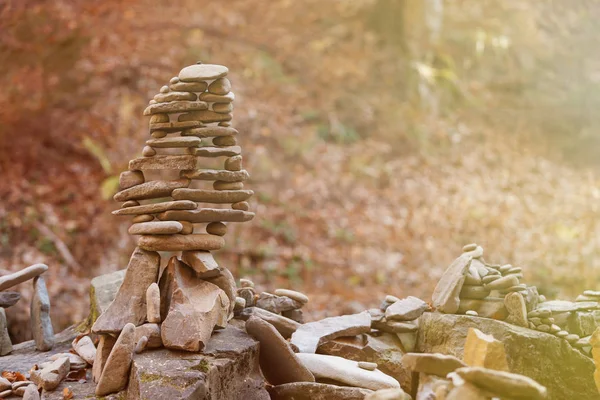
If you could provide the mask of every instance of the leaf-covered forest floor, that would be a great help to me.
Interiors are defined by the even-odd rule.
[[[184,66],[199,61],[227,65],[236,96],[234,118],[250,179],[246,186],[255,191],[250,208],[258,214],[252,222],[230,227],[226,247],[216,258],[237,277],[252,278],[262,291],[287,286],[309,294],[308,319],[351,312],[378,304],[384,295],[429,297],[440,275],[467,243],[476,242],[484,247],[486,260],[523,266],[526,283],[536,285],[545,295],[572,297],[587,288],[595,288],[600,278],[599,176],[593,169],[565,163],[541,137],[490,123],[464,108],[432,117],[406,95],[406,71],[396,50],[382,45],[366,24],[354,2],[301,2],[252,0],[225,2],[116,2],[104,5],[69,2],[12,10],[4,46],[13,46],[13,63],[0,81],[6,89],[0,96],[0,270],[12,271],[40,261],[50,265],[47,282],[53,304],[52,315],[57,330],[87,317],[89,279],[125,267],[136,242],[126,233],[130,220],[113,216],[115,179],[141,151],[149,132],[142,111],[152,95]],[[8,311],[12,334],[24,340],[28,335],[28,284],[17,287],[26,298]],[[463,82],[484,111],[492,105],[474,82]],[[29,40],[20,35],[27,23],[34,32]]]

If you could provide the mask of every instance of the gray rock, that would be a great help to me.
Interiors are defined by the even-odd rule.
[[[66,376],[70,369],[70,363],[69,358],[63,357],[54,361],[48,366],[40,370],[32,370],[30,374],[31,379],[38,387],[42,387],[46,391],[51,391],[55,389]]]
[[[573,312],[568,314],[565,326],[565,330],[569,331],[571,333],[576,334],[580,336],[587,336],[592,334],[598,325],[594,316],[594,312]]]
[[[40,275],[45,272],[48,268],[48,266],[44,264],[35,264],[20,271],[11,274],[5,275],[0,277],[0,291],[2,291],[33,278]]]
[[[255,316],[273,325],[282,336],[288,340],[301,324],[285,317],[257,307],[247,307],[240,314],[240,319],[246,320],[253,316]]]
[[[428,374],[443,377],[459,368],[468,366],[463,361],[453,356],[436,353],[408,353],[403,356],[402,361],[405,367],[410,369],[415,372]]]
[[[439,353],[453,355],[462,360],[468,328],[473,327],[493,336],[504,343],[507,360],[510,371],[530,377],[548,389],[548,399],[553,400],[577,398],[600,399],[593,378],[594,362],[572,347],[566,341],[551,334],[544,333],[490,319],[458,315],[446,315],[438,313],[426,313],[421,317],[418,341],[418,351],[425,353]]]
[[[276,386],[269,389],[271,400],[362,400],[374,391],[366,389],[310,382],[296,382]]]
[[[417,319],[424,312],[429,309],[429,305],[420,299],[412,296],[410,296],[394,303],[387,308],[385,312],[385,316],[387,320],[406,321],[411,321]]]
[[[549,311],[552,313],[561,313],[579,311],[584,311],[598,309],[599,307],[599,302],[574,302],[558,300],[553,300],[544,302],[538,304],[538,308],[534,311]]]
[[[31,324],[32,334],[38,350],[45,351],[52,349],[54,342],[54,332],[50,316],[50,301],[45,282],[43,277],[39,276],[36,276],[33,281],[34,292],[30,306]]]
[[[121,391],[127,386],[134,348],[135,344],[134,340],[135,328],[134,324],[128,323],[123,328],[115,344],[112,349],[103,369],[95,391],[97,396],[103,396]]]
[[[83,369],[85,369],[88,365],[87,361],[86,361],[77,354],[69,353],[56,353],[49,357],[47,360],[54,361],[60,358],[65,358],[63,357],[69,358],[70,364],[70,370],[73,371]]]
[[[465,281],[465,277],[472,259],[471,253],[464,253],[453,262],[446,270],[438,282],[432,295],[432,306],[439,311],[452,314],[457,312],[460,302],[459,294]]]
[[[281,315],[292,320],[301,324],[305,323],[303,311],[300,309],[296,310],[283,311]]]
[[[96,355],[96,348],[94,344],[89,336],[83,336],[82,338],[77,338],[72,342],[72,346],[76,353],[84,360],[91,365],[93,365],[95,361]]]
[[[303,304],[299,302],[288,297],[282,296],[278,296],[268,293],[264,292],[261,293],[256,301],[256,307],[258,307],[278,314],[282,312],[301,308]]]
[[[146,290],[153,283],[157,281],[159,269],[160,257],[157,252],[148,251],[136,248],[131,256],[127,270],[122,284],[118,291],[114,300],[109,306],[106,311],[99,316],[92,328],[93,333],[107,333],[118,334],[128,322],[136,326],[145,322],[146,318]]]
[[[316,351],[318,346],[328,340],[343,336],[352,336],[369,332],[371,328],[371,317],[369,312],[365,311],[361,313],[343,316],[326,318],[322,320],[301,325],[298,328],[293,334],[291,338],[291,343],[297,346],[300,352],[313,353]]]
[[[15,304],[20,300],[21,296],[18,292],[7,291],[5,292],[0,292],[0,307],[7,308]]]
[[[0,356],[4,356],[12,352],[13,348],[11,340],[8,331],[7,321],[5,312],[4,308],[0,308]]]
[[[94,323],[99,316],[105,311],[115,298],[125,276],[126,269],[121,270],[99,276],[92,279],[90,285],[90,317],[91,323]]]
[[[505,397],[517,400],[542,400],[547,398],[547,392],[546,388],[530,378],[517,374],[477,367],[465,367],[457,370],[455,373],[465,380],[480,388],[495,394],[501,397]]]
[[[34,384],[29,384],[25,389],[23,396],[23,400],[40,400],[40,395],[36,385]]]
[[[505,298],[504,303],[509,315],[506,320],[506,322],[516,325],[524,327],[528,327],[527,311],[526,304],[524,297],[521,293],[513,292],[506,295]]]
[[[246,323],[246,329],[249,334],[259,341],[260,345],[260,366],[263,373],[266,378],[271,384],[276,385],[295,382],[314,382],[314,377],[303,365],[298,359],[287,342],[271,324],[256,317],[251,317]]]

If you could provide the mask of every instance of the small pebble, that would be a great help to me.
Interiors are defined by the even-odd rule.
[[[568,342],[573,343],[579,340],[581,338],[578,335],[574,334],[570,334],[565,337],[565,338]]]
[[[378,365],[375,363],[360,361],[359,360],[358,365],[359,367],[366,370],[373,371],[377,369]]]
[[[168,86],[167,85],[160,87],[160,93],[168,93],[170,90]]]
[[[397,297],[392,295],[386,295],[385,300],[385,302],[390,303],[394,303],[401,300]]]
[[[549,326],[545,324],[541,324],[536,327],[536,329],[539,331],[548,333],[549,331],[550,333],[550,326]]]
[[[564,330],[561,330],[555,333],[555,335],[559,337],[562,337],[563,338],[568,336],[569,334],[569,332]]]
[[[249,203],[245,201],[242,202],[234,203],[231,208],[235,210],[249,211]]]
[[[227,127],[231,126],[231,122],[227,121],[222,121],[224,122],[221,122],[217,125],[220,126]]]
[[[241,278],[240,281],[240,287],[243,288],[254,288],[255,285],[254,284],[252,280]]]
[[[138,341],[135,347],[134,351],[137,355],[138,354],[142,353],[145,349],[148,342],[148,338],[146,336],[142,336]]]
[[[463,252],[469,252],[473,251],[477,248],[477,244],[476,243],[473,243],[465,245],[462,249]]]
[[[149,146],[145,146],[143,149],[142,154],[144,157],[150,157],[155,155],[156,154],[156,150]]]
[[[550,325],[554,323],[555,322],[554,318],[542,318],[541,321],[544,324]]]
[[[227,232],[227,227],[224,223],[220,222],[212,222],[207,225],[206,229],[207,233],[214,235],[220,236],[224,236]]]
[[[167,133],[163,131],[154,131],[153,133],[152,131],[151,137],[156,138],[163,138],[167,136]]]
[[[129,200],[122,204],[121,208],[126,208],[140,205],[141,204],[137,201],[133,200]]]
[[[244,309],[246,305],[246,301],[244,298],[240,297],[236,297],[234,309],[234,311],[238,311]]]
[[[153,99],[152,99],[149,101],[149,105],[157,104],[157,101]]]
[[[238,155],[230,157],[225,161],[224,165],[225,169],[229,171],[238,171],[242,169],[242,157],[241,155]]]
[[[153,215],[145,214],[135,216],[132,220],[132,223],[151,222],[150,221],[154,220],[154,216]]]
[[[472,310],[467,310],[465,313],[465,315],[474,316],[478,316],[478,313],[476,311]]]
[[[177,77],[173,77],[170,79],[170,83],[173,84],[175,84],[179,82],[179,78]]]

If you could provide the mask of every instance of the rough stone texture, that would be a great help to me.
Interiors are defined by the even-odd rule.
[[[9,336],[6,316],[4,308],[0,308],[0,356],[4,356],[12,352],[13,348],[11,340]]]
[[[125,388],[128,382],[129,374],[135,342],[134,343],[135,326],[129,322],[123,328],[115,344],[112,349],[103,369],[95,391],[97,396],[103,396],[120,391]]]
[[[142,172],[138,170],[132,171],[125,171],[120,174],[119,181],[119,186],[121,190],[127,189],[137,185],[139,185],[145,182],[144,176]]]
[[[314,376],[302,364],[291,349],[288,343],[271,324],[257,317],[250,317],[245,326],[248,333],[260,342],[260,366],[263,373],[268,382],[274,385],[296,382],[315,382]]]
[[[385,316],[387,320],[408,321],[414,320],[421,316],[422,313],[429,309],[429,305],[420,299],[412,296],[410,296],[405,299],[400,300],[395,302],[388,307],[385,312]]]
[[[457,312],[459,307],[460,301],[459,294],[462,288],[472,257],[467,252],[459,257],[449,266],[440,279],[437,284],[432,295],[432,305],[439,311],[445,313],[452,314]]]
[[[181,174],[182,177],[191,179],[200,180],[210,180],[212,181],[217,180],[227,182],[240,182],[249,179],[249,175],[246,170],[236,171],[201,169],[203,170],[195,170],[183,171]]]
[[[301,352],[310,353],[314,353],[319,345],[328,340],[343,336],[352,336],[371,331],[371,316],[366,310],[362,313],[322,319],[322,320],[301,325],[294,333],[291,339],[291,343],[297,346]]]
[[[159,155],[152,157],[144,157],[132,159],[129,163],[129,170],[160,170],[164,169],[171,170],[194,170],[197,166],[197,158],[191,155]]]
[[[378,370],[370,371],[363,369],[358,366],[358,362],[339,357],[319,354],[299,353],[296,355],[307,369],[317,378],[334,380],[351,386],[360,387],[373,390],[377,390],[387,388],[399,388],[400,384],[393,378]]]
[[[23,400],[40,400],[40,396],[36,385],[30,384],[25,388],[25,391],[23,395]]]
[[[256,307],[258,307],[274,313],[281,313],[281,312],[293,310],[301,308],[304,304],[285,296],[279,296],[265,292],[262,292],[256,301]]]
[[[94,361],[92,372],[94,382],[98,382],[110,353],[116,342],[118,339],[110,335],[100,335],[98,346],[96,350],[96,357]]]
[[[152,221],[146,222],[132,224],[129,228],[127,232],[131,235],[145,235],[149,234],[158,235],[176,234],[181,232],[183,230],[183,226],[180,222],[176,221]]]
[[[119,333],[127,323],[132,323],[136,326],[144,323],[146,316],[146,300],[145,296],[147,288],[153,283],[157,281],[160,261],[160,257],[158,253],[143,250],[137,247],[132,255],[122,284],[114,300],[107,309],[95,322],[92,329],[96,333]]]
[[[415,372],[439,376],[445,378],[447,374],[454,371],[459,368],[467,366],[463,361],[453,356],[436,353],[408,353],[403,356],[402,361],[405,367],[410,369]]]
[[[310,382],[295,382],[276,386],[269,389],[271,400],[362,400],[374,391],[366,389],[318,383]]]
[[[258,317],[274,326],[277,331],[285,338],[288,340],[301,324],[288,318],[257,307],[248,307],[243,309],[239,317],[244,320],[246,320],[252,316]]]
[[[470,327],[476,328],[487,334],[491,334],[504,344],[510,372],[526,375],[547,387],[549,400],[577,399],[600,399],[600,395],[595,386],[593,379],[594,365],[591,360],[572,347],[564,340],[553,335],[535,331],[491,319],[458,315],[446,315],[438,313],[425,313],[420,319],[418,346],[418,352],[450,354],[462,359],[467,334]]]
[[[228,204],[244,201],[251,197],[254,193],[252,190],[242,190],[222,191],[202,189],[189,189],[175,189],[172,194],[172,197],[176,200],[187,200],[219,204],[219,203]]]
[[[269,396],[265,389],[258,365],[259,353],[259,344],[243,331],[243,323],[232,322],[226,329],[214,333],[201,353],[186,353],[171,351],[167,349],[149,350],[134,356],[127,396],[128,399],[209,400],[269,400]]]
[[[146,144],[155,148],[178,148],[197,147],[201,145],[201,139],[197,137],[192,137],[177,136],[173,137],[169,137],[146,140]]]
[[[48,266],[44,264],[36,264],[25,268],[17,272],[11,274],[5,275],[0,277],[0,291],[2,291],[21,283],[40,275],[45,272],[48,268]]]
[[[202,147],[194,149],[193,155],[203,157],[229,157],[233,156],[240,155],[241,151],[241,146],[229,146],[227,147]]]
[[[203,93],[199,95],[199,99],[203,101],[217,103],[229,103],[235,100],[235,96],[233,92],[230,92],[226,95],[217,95],[210,93]]]
[[[528,377],[506,372],[491,370],[479,367],[467,367],[456,370],[456,374],[466,381],[471,383],[480,388],[495,394],[501,397],[505,397],[517,400],[544,400],[547,396],[547,389],[534,380]],[[572,397],[575,398],[585,398],[583,397]]]
[[[485,334],[478,329],[474,328],[469,328],[464,346],[464,354],[463,359],[466,364],[473,367],[481,367],[503,371],[509,371],[506,359],[504,344],[496,339],[491,335]]]
[[[209,123],[226,121],[230,121],[232,118],[232,114],[225,114],[217,113],[213,111],[209,110],[203,110],[197,111],[193,110],[184,114],[180,114],[177,121],[200,121],[204,123]]]
[[[51,391],[55,389],[66,376],[70,369],[70,363],[69,358],[63,357],[54,361],[46,367],[40,370],[31,371],[30,378],[35,384],[47,391]]]
[[[143,249],[151,251],[175,251],[198,250],[217,250],[224,246],[225,243],[223,238],[219,236],[206,234],[190,234],[186,235],[178,234],[173,235],[163,235],[159,236],[147,235],[140,236],[138,240],[138,246]]]
[[[162,342],[161,331],[160,325],[155,323],[147,323],[136,327],[135,333],[135,342],[137,343],[142,337],[146,337],[148,340],[147,347],[152,348],[159,348],[163,346]]]
[[[177,179],[179,180],[168,181],[156,180],[143,183],[121,191],[112,196],[114,200],[119,202],[131,200],[137,200],[158,198],[170,196],[171,192],[176,189],[189,187],[190,179]]]
[[[169,311],[161,327],[161,335],[164,346],[168,348],[190,351],[199,351],[206,345],[215,326],[225,327],[229,312],[230,302],[225,292],[212,283],[199,279],[191,268],[182,263],[176,263],[174,271],[173,288]]]
[[[505,298],[504,303],[509,315],[506,320],[506,322],[516,325],[524,327],[528,327],[527,310],[525,299],[522,294],[517,292],[506,294]]]
[[[90,321],[91,323],[95,322],[99,315],[104,312],[115,298],[125,276],[126,269],[121,270],[96,277],[91,280],[90,287]]]
[[[176,210],[172,210],[164,212],[158,215],[159,220],[189,221],[194,223],[217,222],[246,222],[252,220],[255,214],[254,213],[241,210],[227,209],[222,209],[200,208],[202,209],[184,211]]]
[[[48,351],[54,346],[54,332],[50,316],[50,301],[44,278],[40,276],[36,276],[33,281],[34,292],[30,306],[31,324],[32,334],[38,350],[43,351]]]
[[[15,304],[19,301],[21,297],[20,293],[16,292],[8,291],[6,292],[0,292],[0,307],[7,308]]]
[[[199,278],[203,279],[215,277],[221,275],[221,269],[215,260],[212,254],[208,251],[183,251],[182,254],[181,260],[195,271]]]
[[[212,126],[203,127],[190,129],[187,129],[181,132],[181,136],[195,136],[201,138],[226,136],[237,135],[238,131],[235,129],[230,127]]]

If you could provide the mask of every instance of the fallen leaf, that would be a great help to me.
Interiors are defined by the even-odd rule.
[[[70,400],[72,399],[74,395],[70,388],[66,387],[63,390],[63,400]]]

